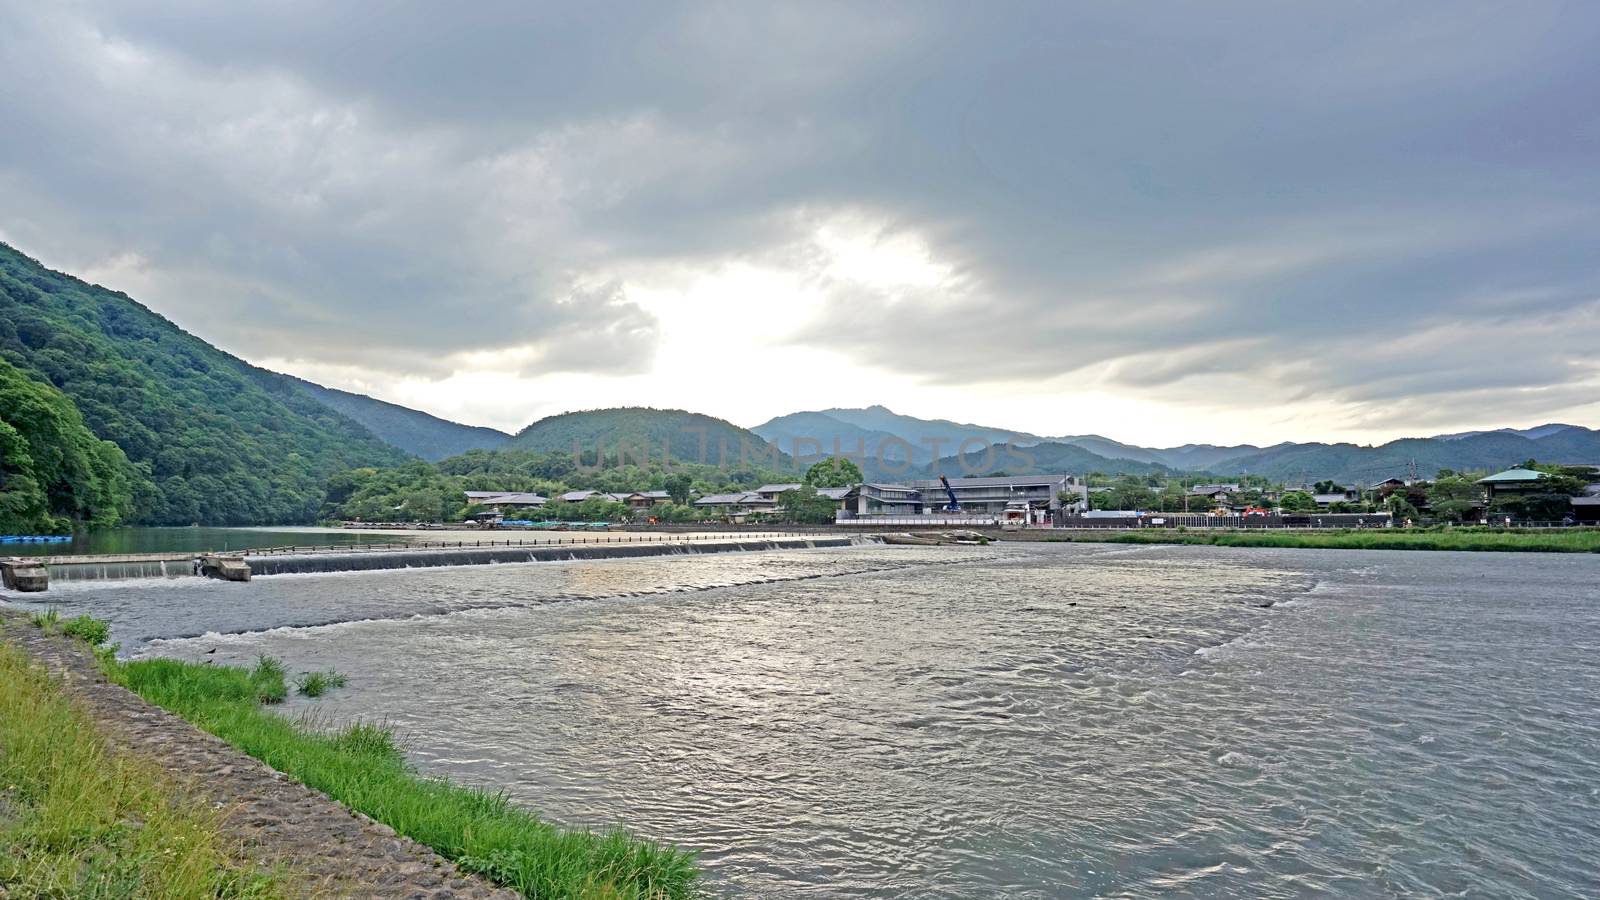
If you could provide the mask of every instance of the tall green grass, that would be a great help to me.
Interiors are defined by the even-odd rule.
[[[306,720],[292,721],[261,709],[258,674],[237,668],[193,664],[164,658],[116,664],[111,669],[113,679],[277,769],[441,853],[462,867],[537,898],[685,898],[698,896],[698,874],[690,854],[632,837],[618,829],[602,833],[560,829],[510,804],[503,794],[458,786],[418,774],[406,762],[388,728],[361,723],[333,732],[319,730]]]
[[[1239,531],[1220,532],[1149,530],[1125,532],[1081,532],[1048,537],[1049,541],[1204,545],[1248,547],[1321,548],[1335,549],[1600,553],[1600,530],[1506,531],[1464,528],[1432,530],[1393,529],[1358,529],[1327,532]]]
[[[295,682],[296,691],[301,695],[314,698],[322,696],[327,690],[344,686],[347,682],[346,676],[330,669],[326,671],[316,671],[303,673]]]
[[[40,667],[32,666],[18,649],[0,642],[0,897],[121,898],[233,898],[278,896],[284,885],[274,876],[244,867],[233,858],[238,844],[225,837],[216,814],[204,802],[186,795],[150,762],[111,752],[86,715]]]

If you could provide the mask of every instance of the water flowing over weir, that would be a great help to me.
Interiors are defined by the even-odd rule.
[[[270,553],[245,551],[241,556],[253,575],[269,575],[462,566],[565,560],[585,560],[849,546],[871,538],[856,536],[820,536],[812,537],[710,540],[548,544],[544,545],[463,546],[452,548],[428,548]],[[57,582],[165,578],[202,575],[199,554],[164,554],[141,557],[59,558],[47,562],[51,579]]]
[[[129,559],[106,561],[81,561],[52,562],[48,567],[51,579],[56,582],[77,581],[118,580],[145,578],[169,578],[197,575],[195,557],[187,556],[180,558]]]
[[[473,547],[401,551],[340,552],[298,555],[245,556],[252,573],[262,575],[477,565],[547,561],[628,558],[671,555],[849,546],[853,540],[848,537],[682,542],[654,542],[607,544],[578,544],[539,546]]]

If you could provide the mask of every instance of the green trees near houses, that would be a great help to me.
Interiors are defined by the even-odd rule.
[[[1496,497],[1488,510],[1491,517],[1511,516],[1514,520],[1533,521],[1559,521],[1571,514],[1571,498],[1583,495],[1588,480],[1586,469],[1569,469],[1558,466],[1541,464],[1529,459],[1522,467],[1544,473],[1544,477],[1537,482],[1537,490]]]
[[[1317,510],[1317,504],[1311,494],[1303,491],[1290,491],[1283,494],[1279,502],[1280,508],[1287,513],[1313,512]]]
[[[804,484],[816,488],[846,487],[865,481],[865,477],[860,467],[851,459],[836,456],[824,459],[809,467],[803,479]]]
[[[559,514],[559,518],[587,522],[617,522],[629,518],[629,507],[624,503],[612,500],[603,496],[597,495],[588,498],[576,504],[566,504]]]
[[[679,472],[666,476],[662,481],[662,489],[666,490],[675,505],[688,505],[691,501],[693,490],[693,477],[686,473]]]
[[[1418,510],[1408,499],[1404,494],[1397,492],[1389,496],[1383,504],[1384,510],[1391,514],[1397,522],[1408,518],[1415,520],[1420,514]]]
[[[1431,512],[1437,518],[1460,522],[1470,513],[1483,505],[1483,490],[1470,479],[1456,474],[1437,478],[1428,490],[1428,499]]]
[[[777,506],[783,518],[791,522],[807,524],[826,524],[834,521],[835,511],[834,501],[817,493],[816,488],[808,484],[801,487],[782,492],[777,498]]]
[[[1119,478],[1108,490],[1090,494],[1091,506],[1097,510],[1136,510],[1151,509],[1156,505],[1157,495],[1140,477],[1130,475]]]

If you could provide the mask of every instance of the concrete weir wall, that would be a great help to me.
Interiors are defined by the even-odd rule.
[[[808,538],[740,539],[706,541],[617,543],[413,550],[334,552],[294,555],[247,555],[244,561],[253,575],[265,575],[534,562],[545,561],[607,559],[749,551],[850,546],[854,541],[850,536],[820,537]]]

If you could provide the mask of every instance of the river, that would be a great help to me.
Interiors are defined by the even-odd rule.
[[[448,533],[453,538],[464,532],[330,528],[313,526],[218,527],[125,527],[75,533],[67,542],[0,544],[0,556],[49,556],[221,551],[291,546],[345,546],[402,542],[415,539],[439,539]]]
[[[397,726],[422,770],[500,789],[561,823],[627,828],[698,851],[711,889],[726,896],[1040,897],[1185,893],[1281,898],[1328,892],[1361,895],[1593,896],[1600,893],[1600,556],[1007,544],[978,548],[879,547],[261,578],[243,586],[195,579],[57,585],[37,602],[110,618],[126,653],[248,663],[260,652],[282,657],[292,671],[337,667],[350,686],[285,707],[337,720],[380,719]]]

